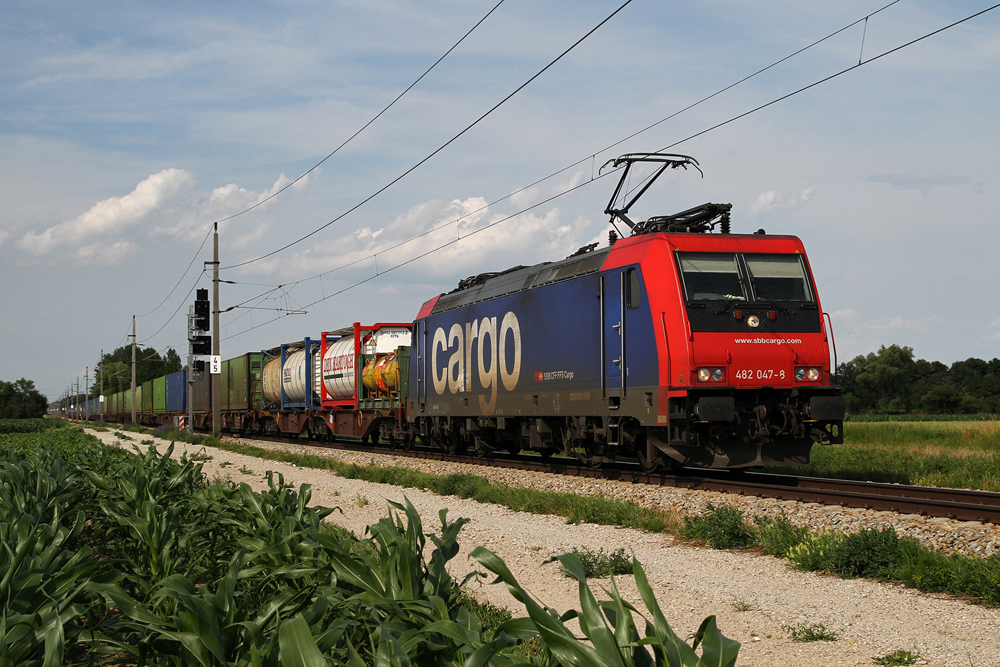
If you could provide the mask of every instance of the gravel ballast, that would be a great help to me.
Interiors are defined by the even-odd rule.
[[[410,500],[423,517],[425,533],[439,529],[438,511],[447,507],[449,520],[469,518],[460,535],[461,552],[451,563],[452,574],[459,579],[478,566],[467,554],[478,545],[487,547],[502,557],[523,587],[543,603],[562,612],[580,606],[576,581],[562,576],[557,563],[542,564],[551,557],[577,548],[609,551],[625,546],[641,561],[667,620],[682,639],[693,633],[705,617],[715,614],[722,633],[742,643],[738,666],[803,665],[874,665],[872,658],[901,649],[920,650],[920,664],[962,667],[1000,667],[1000,610],[980,607],[947,596],[927,595],[905,587],[866,580],[848,580],[794,570],[782,559],[750,553],[712,550],[681,543],[667,535],[589,524],[571,525],[562,518],[529,514],[450,496],[339,477],[334,473],[178,442],[173,456],[202,452],[211,458],[203,463],[208,478],[227,478],[265,489],[264,472],[273,470],[294,486],[312,484],[312,504],[340,507],[330,518],[358,534],[387,514],[387,501]],[[233,441],[258,447],[327,456],[351,463],[411,468],[435,474],[469,472],[489,478],[493,483],[618,498],[649,507],[699,513],[709,502],[735,504],[749,514],[785,514],[795,523],[808,523],[812,529],[853,530],[890,524],[932,546],[985,555],[1000,550],[1000,536],[994,526],[753,498],[684,489],[663,488],[434,461],[252,441]],[[524,616],[525,612],[502,585],[473,584],[472,594]],[[836,642],[792,642],[786,628],[820,624],[840,635]],[[615,578],[623,597],[642,610],[632,576]],[[147,435],[123,444],[113,432],[92,432],[106,444],[131,446]],[[600,599],[605,580],[592,580],[592,587]],[[169,443],[155,439],[162,452]]]

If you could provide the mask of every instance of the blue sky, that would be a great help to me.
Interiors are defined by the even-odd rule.
[[[4,2],[0,8],[0,277],[4,284],[0,379],[30,378],[53,400],[104,351],[123,344],[134,314],[142,344],[185,354],[188,290],[211,285],[200,272],[211,245],[196,253],[212,221],[240,212],[300,176],[381,110],[495,5],[496,1],[361,2],[143,3]],[[222,305],[256,305],[223,315],[224,358],[352,324],[412,320],[422,302],[475,273],[560,258],[607,234],[605,209],[613,178],[589,181],[603,162],[625,152],[657,150],[990,6],[986,3],[900,1],[870,19],[610,150],[603,149],[882,7],[886,2],[815,3],[718,1],[671,3],[635,0],[593,35],[473,129],[384,193],[305,241],[271,258],[223,271]],[[1000,10],[995,10],[671,149],[697,157],[706,173],[668,172],[632,211],[638,217],[676,212],[706,201],[732,202],[734,230],[798,234],[807,246],[825,311],[832,313],[841,361],[891,343],[913,346],[917,357],[943,361],[1000,356],[998,189],[1000,48]],[[505,1],[475,32],[381,118],[309,176],[257,209],[220,224],[223,267],[259,257],[329,222],[410,168],[510,93],[617,8],[621,1]],[[472,232],[583,183],[580,188],[471,236]],[[583,159],[578,165],[486,209],[485,205]],[[463,240],[395,270],[388,269],[460,236]],[[394,250],[393,245],[439,226],[443,228]]]

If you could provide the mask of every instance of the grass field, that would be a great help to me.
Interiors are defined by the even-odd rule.
[[[771,471],[828,477],[908,484],[1000,491],[1000,421],[895,422],[849,422],[844,425],[845,444],[830,446],[813,446],[810,466],[795,468],[776,468]]]

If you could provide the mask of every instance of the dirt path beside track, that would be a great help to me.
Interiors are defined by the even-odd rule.
[[[387,500],[402,502],[406,496],[421,514],[426,533],[439,529],[438,511],[447,507],[449,519],[470,518],[460,535],[461,552],[451,563],[452,574],[459,579],[478,565],[467,554],[477,546],[485,546],[502,557],[524,588],[541,601],[561,612],[580,607],[576,582],[561,575],[557,563],[543,564],[549,557],[579,548],[612,550],[624,546],[633,551],[644,567],[666,619],[681,638],[691,635],[706,616],[715,614],[722,633],[742,643],[738,667],[874,665],[872,656],[883,656],[898,649],[921,650],[920,664],[953,667],[1000,667],[1000,610],[979,607],[951,598],[921,594],[911,589],[865,580],[847,580],[796,571],[777,558],[739,552],[720,551],[677,543],[669,536],[589,524],[569,525],[560,517],[534,515],[422,491],[341,478],[330,472],[306,468],[178,442],[173,456],[203,452],[212,458],[203,463],[207,478],[229,478],[258,489],[266,488],[265,471],[283,473],[285,481],[295,486],[312,484],[312,504],[339,507],[344,514],[334,513],[330,519],[361,535],[367,526],[387,515]],[[816,623],[839,633],[837,642],[793,642],[784,628]],[[510,609],[516,616],[526,614],[501,585],[473,585],[472,594]],[[639,609],[644,609],[631,576],[618,576],[615,580],[623,596]],[[135,441],[122,443],[112,432],[90,432],[108,444],[129,446],[148,437],[131,434]],[[594,580],[591,585],[600,600],[602,580]],[[168,443],[156,440],[157,449],[164,451]]]

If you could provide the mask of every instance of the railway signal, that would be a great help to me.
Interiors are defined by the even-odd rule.
[[[197,296],[192,312],[189,316],[189,326],[188,337],[190,345],[190,356],[212,355],[212,338],[208,333],[210,326],[210,317],[211,309],[207,289],[198,289]]]

